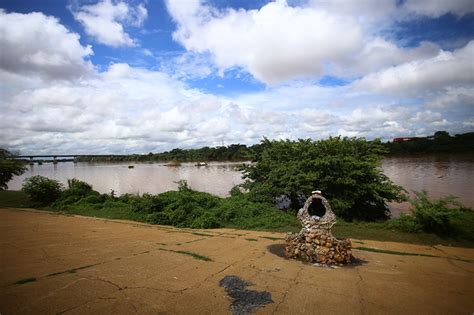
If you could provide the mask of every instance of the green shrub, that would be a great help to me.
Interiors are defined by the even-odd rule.
[[[92,204],[100,204],[106,201],[107,200],[107,196],[105,195],[101,195],[91,194],[87,196],[86,196],[81,199],[81,202]]]
[[[447,234],[453,231],[452,220],[454,217],[459,215],[459,204],[455,202],[455,197],[450,196],[436,200],[429,200],[426,190],[421,192],[416,192],[416,198],[409,201],[413,206],[413,213],[415,220],[425,232],[430,232],[440,234]]]
[[[159,212],[155,212],[157,213],[152,213],[148,215],[147,214],[146,221],[147,223],[165,225],[171,225],[171,223],[169,219],[167,214]]]
[[[68,188],[64,190],[56,201],[52,207],[60,209],[66,208],[66,206],[77,202],[87,196],[93,195],[100,199],[95,199],[96,201],[101,200],[103,201],[104,197],[98,197],[102,195],[97,192],[93,190],[91,185],[85,182],[79,180],[75,178],[72,179],[68,179]],[[94,198],[90,199],[94,201]]]
[[[227,226],[245,228],[262,228],[266,229],[282,227],[295,224],[296,220],[294,214],[285,213],[275,208],[270,203],[260,203],[252,201],[249,194],[239,193],[229,198],[222,198],[206,193],[192,190],[184,181],[179,183],[178,191],[170,191],[156,195],[146,194],[141,196],[128,194],[113,198],[111,196],[93,191],[90,185],[85,185],[76,180],[70,182],[69,187],[53,205],[53,209],[64,210],[69,213],[84,214],[91,214],[95,216],[130,219],[134,219],[154,224],[171,225],[179,227],[196,228],[215,228]]]
[[[233,197],[239,196],[243,195],[243,192],[241,190],[241,186],[239,185],[235,185],[237,186],[233,186],[229,192],[230,196]]]
[[[89,184],[83,181],[81,181],[75,178],[67,180],[68,184],[68,188],[66,191],[70,194],[72,195],[85,196],[93,191],[92,185]]]
[[[240,228],[257,228],[270,229],[277,228],[289,225],[294,225],[298,223],[294,215],[290,213],[286,213],[277,209],[268,203],[260,203],[250,200],[248,194],[243,194],[241,195],[223,199],[220,204],[216,207],[215,212],[218,221],[223,223],[226,226],[230,226]]]
[[[457,202],[455,197],[451,196],[446,197],[435,200],[430,200],[426,191],[416,192],[416,197],[409,202],[413,205],[412,215],[403,214],[397,219],[392,220],[387,223],[387,227],[397,229],[406,232],[424,232],[464,239],[474,239],[474,213],[472,209],[464,208],[461,204]]]
[[[162,211],[164,207],[167,203],[166,202],[166,198],[159,197],[160,195],[155,196],[150,194],[144,194],[140,197],[138,196],[133,197],[129,196],[126,197],[126,202],[131,205],[133,211],[138,212],[153,213],[157,212]],[[118,197],[121,198],[123,197]]]
[[[412,215],[410,215],[402,213],[399,218],[391,220],[387,222],[386,221],[386,226],[391,229],[395,229],[400,231],[412,233],[420,232],[422,231],[422,227],[420,226]]]
[[[403,188],[394,184],[383,172],[379,166],[384,153],[387,152],[379,140],[369,141],[359,138],[342,138],[338,137],[325,140],[313,141],[309,139],[296,141],[271,141],[264,139],[261,144],[262,151],[256,155],[255,163],[243,167],[245,182],[243,187],[250,190],[251,201],[275,203],[276,198],[286,195],[292,202],[291,207],[296,210],[301,206],[305,196],[309,196],[313,190],[321,190],[331,204],[335,213],[345,219],[377,220],[387,217],[387,202],[404,200]]]
[[[63,186],[56,180],[50,179],[41,175],[38,175],[27,178],[22,185],[22,191],[29,195],[31,200],[37,202],[44,204],[48,204],[54,202],[61,194]]]

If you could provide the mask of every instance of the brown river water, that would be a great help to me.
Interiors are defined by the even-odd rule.
[[[14,177],[8,184],[9,190],[19,190],[24,179],[34,175],[41,175],[56,179],[65,184],[69,178],[77,178],[93,185],[94,189],[102,193],[110,193],[112,189],[117,195],[125,193],[150,193],[154,194],[177,189],[177,181],[185,179],[193,189],[210,193],[221,196],[226,196],[233,186],[242,183],[241,174],[238,170],[239,163],[211,163],[207,166],[198,167],[193,163],[184,163],[178,167],[170,167],[160,163],[80,163],[64,162],[54,165],[50,163],[30,166],[23,175]],[[437,198],[449,195],[457,196],[460,202],[469,207],[474,208],[474,155],[446,155],[442,156],[394,157],[383,159],[382,168],[387,176],[397,184],[402,186],[413,195],[413,191],[426,190],[431,197]],[[396,216],[401,212],[408,211],[409,203],[396,204],[390,204],[391,212]],[[134,168],[127,168],[132,164]]]

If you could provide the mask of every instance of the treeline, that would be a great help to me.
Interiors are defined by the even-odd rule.
[[[205,147],[197,149],[180,149],[178,148],[160,153],[136,154],[122,156],[83,157],[77,159],[78,161],[87,162],[93,161],[100,162],[142,161],[147,161],[166,162],[170,161],[187,162],[212,161],[243,161],[252,160],[254,157],[261,149],[259,144],[248,146],[241,144],[233,144],[228,146],[210,147]]]
[[[205,147],[197,149],[180,149],[178,148],[160,153],[136,154],[117,156],[85,157],[78,158],[78,161],[85,162],[122,162],[126,161],[143,162],[147,161],[162,162],[176,161],[181,162],[220,161],[253,161],[258,160],[259,155],[265,148],[265,140],[260,143],[250,146],[242,144],[234,144],[227,146],[209,147]],[[432,153],[474,153],[474,132],[459,134],[452,136],[446,131],[438,131],[433,136],[427,137],[413,138],[409,141],[400,141],[402,142],[391,141],[381,144],[387,149],[385,153],[387,155],[427,154]]]
[[[388,150],[388,155],[401,155],[418,154],[441,153],[474,153],[474,132],[459,134],[452,136],[447,131],[438,131],[432,136],[428,137],[414,138],[407,141],[401,141],[399,142],[395,141],[384,143],[384,145]]]

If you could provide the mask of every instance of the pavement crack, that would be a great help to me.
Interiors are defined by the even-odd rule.
[[[360,306],[361,314],[364,314],[364,303],[365,301],[362,294],[362,289],[361,284],[363,280],[363,279],[358,268],[356,267],[355,269],[359,279],[356,284],[358,290],[359,296],[359,304]]]
[[[89,277],[83,277],[86,279],[94,281],[98,281],[106,283],[111,285],[115,287],[120,291],[125,289],[127,287],[122,287],[115,283],[109,280],[93,277],[95,278]]]
[[[276,314],[281,304],[282,304],[286,301],[288,294],[293,287],[298,284],[298,283],[297,279],[304,267],[305,266],[300,266],[300,267],[292,281],[288,286],[287,290],[285,291],[281,300],[276,306],[272,314]]]
[[[448,256],[444,257],[441,258],[446,258],[449,264],[458,269],[463,271],[464,272],[473,274],[474,272],[463,268],[455,263],[453,260],[458,261],[467,261],[455,255],[454,254],[454,258],[449,256],[449,254],[440,248],[439,248],[436,246],[430,246],[434,249]]]

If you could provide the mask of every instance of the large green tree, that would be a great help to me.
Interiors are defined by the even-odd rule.
[[[7,190],[7,183],[16,175],[21,175],[26,169],[21,161],[14,159],[14,155],[7,150],[0,147],[0,190]]]
[[[314,190],[322,190],[323,195],[327,197],[336,213],[346,219],[362,219],[367,220],[384,218],[388,209],[386,203],[390,201],[400,201],[405,199],[403,188],[396,185],[385,176],[380,167],[380,162],[386,150],[381,144],[379,140],[369,141],[358,138],[345,138],[337,137],[318,141],[307,140],[291,141],[271,141],[265,138],[261,144],[262,151],[255,155],[255,163],[251,165],[244,166],[245,187],[249,189],[252,198],[259,201],[269,201],[274,202],[277,197],[285,195],[291,199],[293,208],[297,209],[301,205],[301,201]]]

